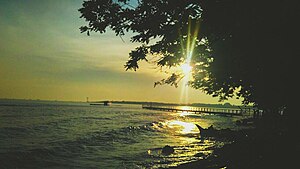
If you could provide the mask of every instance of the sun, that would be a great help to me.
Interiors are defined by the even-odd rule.
[[[190,73],[192,69],[192,68],[189,64],[185,63],[186,64],[182,64],[181,67],[182,71],[184,74],[184,75],[188,76]]]

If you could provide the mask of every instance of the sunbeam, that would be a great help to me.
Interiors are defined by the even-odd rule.
[[[181,67],[181,71],[183,75],[181,95],[180,98],[180,102],[187,103],[188,103],[188,83],[191,79],[192,77],[191,73],[193,68],[191,65],[192,58],[194,49],[196,45],[197,38],[199,30],[199,25],[200,25],[198,21],[196,21],[195,25],[193,25],[191,20],[193,19],[189,18],[188,26],[188,30],[186,39],[185,41],[182,37],[181,42],[181,49],[184,51],[182,52],[184,55],[184,63],[179,67]],[[183,46],[184,43],[182,42],[186,41],[186,47]],[[193,29],[193,33],[192,31]]]

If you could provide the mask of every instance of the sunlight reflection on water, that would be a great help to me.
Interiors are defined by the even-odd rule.
[[[183,134],[194,133],[198,133],[197,129],[194,123],[189,122],[185,122],[177,120],[171,120],[173,121],[168,121],[167,123],[168,127],[173,128],[178,128],[176,132],[179,132]]]
[[[169,145],[174,148],[174,152],[168,155],[162,154],[162,148],[148,150],[147,154],[153,158],[158,158],[161,160],[154,162],[157,164],[152,167],[154,168],[176,166],[184,163],[202,159],[208,156],[212,153],[212,147],[217,144],[216,141],[212,140],[200,139],[199,131],[195,124],[195,119],[188,118],[181,115],[182,113],[176,113],[172,114],[175,118],[166,121],[160,124],[160,127],[162,127],[162,132],[165,131],[167,135],[169,141]],[[188,112],[183,112],[184,114]]]
[[[58,168],[89,168],[97,166],[100,168],[138,168],[165,168],[193,161],[204,159],[212,153],[215,148],[223,145],[223,142],[214,138],[200,138],[200,133],[195,124],[200,124],[204,129],[213,124],[217,128],[228,127],[232,127],[232,118],[223,117],[191,113],[183,110],[189,110],[194,108],[181,106],[183,112],[169,112],[146,110],[134,105],[124,105],[120,106],[114,105],[105,107],[85,105],[86,104],[65,105],[36,104],[31,102],[24,106],[0,106],[0,135],[2,136],[0,140],[0,148],[7,153],[12,153],[16,159],[24,162],[15,167],[5,167],[8,168],[21,168],[17,166],[26,164],[39,165],[37,168],[47,168],[48,162],[56,161]],[[174,148],[174,153],[167,155],[161,153],[163,148],[168,145]],[[30,150],[29,159],[22,154],[29,152]],[[68,162],[76,159],[76,164]],[[40,161],[41,152],[43,157]],[[15,147],[19,146],[16,152]],[[13,142],[10,141],[14,138]]]

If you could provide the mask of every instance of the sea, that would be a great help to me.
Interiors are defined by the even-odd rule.
[[[241,117],[231,117],[183,112],[168,112],[143,109],[142,105],[126,104],[113,104],[109,106],[93,105],[83,102],[37,101],[39,100],[0,100],[0,168],[8,169],[13,168],[46,168],[53,169],[76,168],[123,169],[160,168],[165,168],[204,159],[211,155],[215,149],[222,147],[226,144],[230,144],[230,140],[221,140],[211,137],[208,138],[202,137],[195,124],[198,124],[204,128],[208,127],[212,125],[218,129],[228,128],[234,130],[240,129],[235,122]],[[170,154],[163,153],[162,148],[168,145],[174,148],[174,152]]]

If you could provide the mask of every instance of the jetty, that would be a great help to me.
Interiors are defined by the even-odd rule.
[[[213,114],[217,115],[234,116],[245,116],[253,114],[253,109],[249,108],[245,109],[241,108],[237,109],[231,108],[219,108],[201,107],[197,107],[181,106],[184,108],[182,108],[179,106],[165,106],[147,105],[142,105],[142,108],[145,109],[162,111],[173,112],[189,112],[199,114],[203,113],[204,114]]]
[[[90,105],[103,106],[109,106],[113,103],[110,101],[102,101],[100,102],[91,102]]]

